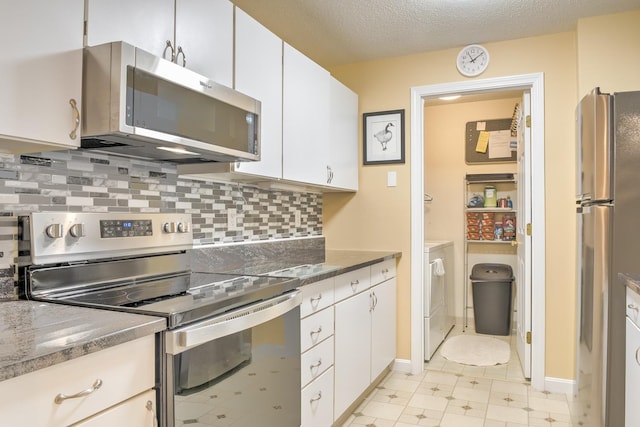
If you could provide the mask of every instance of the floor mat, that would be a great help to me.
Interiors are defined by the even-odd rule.
[[[441,355],[448,360],[463,364],[477,366],[490,366],[507,363],[510,358],[510,348],[507,342],[487,336],[471,335],[456,335],[446,340],[443,344],[441,350]]]

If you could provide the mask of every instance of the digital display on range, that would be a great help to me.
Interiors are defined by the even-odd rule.
[[[153,234],[152,220],[100,220],[100,234],[102,238],[134,237],[145,236],[152,236]]]

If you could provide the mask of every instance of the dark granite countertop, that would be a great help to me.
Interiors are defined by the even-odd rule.
[[[166,328],[166,320],[162,318],[73,306],[21,300],[0,302],[0,381],[15,377],[139,338],[162,331]]]
[[[640,294],[640,274],[619,273],[618,277],[626,287],[632,290],[638,294]]]

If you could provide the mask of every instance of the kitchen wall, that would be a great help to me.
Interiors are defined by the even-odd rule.
[[[8,218],[11,214],[38,211],[99,212],[167,212],[188,213],[192,215],[192,228],[196,246],[204,245],[322,235],[322,199],[319,194],[278,191],[269,191],[246,185],[201,181],[179,178],[174,164],[131,159],[83,151],[59,151],[19,156],[0,154],[0,255],[0,299],[13,298],[13,269],[16,247],[16,235],[15,222]],[[228,228],[227,209],[234,209],[237,214],[237,227]],[[300,227],[295,227],[294,216],[296,211],[300,212]]]
[[[640,44],[640,10],[579,20],[576,31],[486,44],[491,54],[491,65],[479,79],[539,72],[544,72],[545,122],[546,259],[545,298],[546,345],[545,376],[569,380],[575,378],[576,308],[576,265],[574,195],[575,169],[575,134],[574,127],[575,107],[580,98],[595,86],[601,86],[604,91],[639,90],[640,84],[637,71],[640,67],[640,56],[635,54]],[[410,87],[466,80],[457,73],[455,65],[458,48],[447,50],[347,65],[331,68],[332,74],[358,93],[360,113],[404,108],[406,112],[405,141],[407,149],[407,159],[405,165],[360,166],[360,191],[356,195],[330,194],[324,196],[324,232],[328,247],[362,249],[395,249],[403,253],[398,265],[398,358],[410,359],[410,166]],[[386,187],[386,176],[389,171],[397,172],[398,187]]]
[[[418,86],[467,80],[456,71],[455,61],[459,48],[335,67],[330,72],[358,94],[360,113],[404,108],[406,114],[405,139],[408,160],[402,165],[361,166],[358,193],[354,195],[328,194],[323,197],[323,226],[328,248],[396,250],[403,252],[398,267],[398,359],[410,359],[410,314],[410,239],[412,231],[410,227],[410,88]],[[546,288],[546,377],[573,379],[575,370],[575,223],[573,202],[575,169],[574,160],[574,111],[577,100],[577,52],[575,31],[485,44],[491,55],[491,65],[479,79],[544,72],[545,122],[546,238],[546,284],[536,284]],[[386,177],[389,170],[397,173],[397,187],[386,187]]]

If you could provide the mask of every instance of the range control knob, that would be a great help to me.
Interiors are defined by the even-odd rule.
[[[179,222],[177,225],[177,231],[180,233],[188,233],[190,230],[190,225],[188,222],[182,223],[184,222]]]
[[[69,231],[70,235],[76,238],[78,238],[86,236],[86,232],[85,225],[82,223],[77,223],[79,224],[74,224],[70,227]]]
[[[48,226],[47,225],[45,232],[47,236],[54,239],[63,237],[63,225],[61,224],[52,224]]]
[[[176,224],[173,222],[166,222],[168,223],[164,223],[162,228],[165,233],[175,233],[176,231]]]

